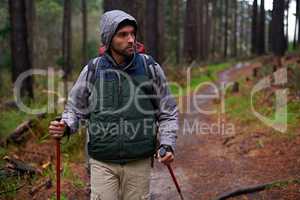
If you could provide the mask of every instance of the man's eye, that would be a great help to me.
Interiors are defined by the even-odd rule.
[[[135,34],[134,33],[124,32],[120,32],[116,34],[118,35],[116,36],[124,38],[129,36],[129,35],[133,37],[135,37]]]
[[[119,36],[121,37],[125,37],[129,34],[128,33],[122,32],[118,34],[120,35]]]

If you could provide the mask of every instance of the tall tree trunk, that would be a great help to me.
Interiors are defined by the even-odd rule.
[[[158,54],[158,41],[159,34],[157,26],[158,27],[157,21],[158,23],[158,0],[153,0],[151,1],[147,1],[146,4],[146,12],[145,23],[146,27],[145,38],[146,49],[148,53],[156,59],[159,57]]]
[[[297,8],[297,14],[298,12],[297,16],[298,20],[297,19],[298,23],[298,45],[300,45],[300,0],[297,0],[296,4],[297,2],[297,4],[296,8],[297,6],[296,10]]]
[[[180,0],[174,0],[172,6],[172,33],[174,36],[172,42],[172,48],[176,49],[175,50],[175,62],[177,65],[180,61],[180,20],[179,22],[180,16],[180,4],[181,6]]]
[[[228,14],[229,4],[229,0],[225,0],[225,17],[224,15],[225,19],[224,34],[224,55],[225,59],[227,57],[228,43],[228,18],[229,18]]]
[[[35,23],[36,19],[35,6],[35,1],[33,0],[27,0],[25,1],[26,5],[26,21],[27,29],[28,35],[27,33],[28,39],[28,44],[30,61],[33,69],[35,65],[35,51],[34,40],[36,29],[35,30],[36,25]]]
[[[217,37],[216,31],[217,21],[217,0],[213,0],[212,3],[212,35],[211,42],[212,40],[211,44],[212,42],[211,46],[211,50],[210,53],[211,53],[213,58],[215,58],[216,43]]]
[[[187,0],[186,5],[185,19],[184,28],[184,45],[183,50],[185,62],[189,63],[196,59],[196,53],[195,49],[197,49],[197,42],[195,42],[195,40],[197,37],[197,33],[195,15],[196,17],[195,8],[195,0]]]
[[[286,3],[285,7],[287,12],[286,13],[286,31],[285,35],[286,45],[286,50],[288,50],[289,44],[289,34],[288,30],[289,22],[288,24],[289,20],[289,6],[290,0],[286,0],[285,4]]]
[[[124,1],[120,0],[103,0],[103,10],[104,12],[116,9],[120,9],[122,5],[123,2],[124,4]]]
[[[211,19],[209,7],[209,0],[206,0],[205,3],[205,27],[203,27],[204,32],[205,36],[204,41],[204,56],[205,60],[207,60],[209,56],[210,39],[211,35]]]
[[[224,1],[221,1],[217,0],[218,14],[217,32],[217,38],[218,38],[217,42],[218,42],[216,46],[220,48],[217,48],[218,56],[219,58],[223,57],[224,51],[224,47],[223,49],[224,43]]]
[[[254,0],[253,3],[252,19],[252,23],[251,40],[251,53],[253,54],[257,53],[257,14],[258,16],[257,8],[258,10],[257,5],[257,0]]]
[[[234,29],[233,27],[233,47],[232,56],[235,57],[237,56],[237,36],[238,32],[237,27],[237,19],[238,11],[237,0],[233,0],[233,7],[234,11],[233,9],[234,14],[233,25]]]
[[[268,50],[269,52],[273,52],[273,49],[272,44],[273,40],[272,36],[273,38],[273,33],[272,28],[273,24],[272,19],[269,23],[268,32]],[[271,11],[270,15],[273,16],[273,11]]]
[[[71,23],[71,0],[64,0],[64,6],[63,25],[63,32],[62,39],[63,47],[62,51],[63,57],[63,63],[64,79],[67,80],[67,77],[70,72],[71,72],[72,65],[71,56],[72,42]]]
[[[87,50],[87,11],[86,0],[81,0],[82,17],[82,61],[81,63],[83,67],[86,63],[88,59]]]
[[[202,61],[204,58],[204,36],[205,38],[204,31],[204,15],[205,17],[203,10],[204,12],[203,5],[203,1],[197,1],[197,4],[193,5],[198,9],[194,12],[196,12],[196,15],[194,16],[198,16],[196,18],[196,43],[197,41],[196,50],[196,59],[200,61]]]
[[[260,55],[264,54],[265,52],[265,15],[264,0],[261,0],[260,9],[259,27],[258,35],[257,54]]]
[[[10,20],[11,30],[10,35],[12,63],[12,81],[15,82],[19,76],[19,75],[28,70],[32,69],[32,63],[30,59],[31,58],[28,42],[28,29],[26,17],[26,5],[25,0],[21,0],[17,1],[13,0],[9,0],[9,8]],[[21,96],[27,96],[30,98],[34,98],[33,91],[33,80],[31,76],[29,76],[22,82],[20,90]]]
[[[135,0],[134,7],[134,8],[136,12],[133,16],[135,17],[138,23],[138,27],[137,40],[143,42],[145,41],[145,29],[146,29],[144,20],[145,18],[145,1],[137,0]]]
[[[297,32],[298,22],[299,24],[298,20],[299,16],[298,18],[299,12],[299,7],[298,9],[299,5],[299,0],[296,0],[296,8],[295,21],[294,34],[293,45],[293,49],[296,49],[297,43]]]
[[[273,0],[272,22],[272,49],[273,53],[277,56],[283,56],[285,52],[285,46],[284,27],[284,10],[285,0]]]
[[[245,7],[244,3],[246,2],[242,1],[241,4],[241,9],[240,14],[241,12],[240,27],[241,25],[240,30],[240,51],[243,56],[244,54],[244,50],[245,36],[244,31],[245,33],[245,19],[244,14],[245,16],[244,5]]]
[[[251,55],[251,34],[248,34],[252,32],[251,28],[251,25],[252,21],[248,19],[250,19],[252,15],[252,8],[251,10],[252,6],[250,4],[246,3],[246,11],[247,15],[245,17],[246,22],[245,29],[245,36],[246,40],[245,45],[246,55]]]
[[[157,43],[158,53],[157,58],[156,58],[158,62],[162,63],[165,59],[165,45],[164,47],[165,41],[165,28],[164,11],[164,6],[163,1],[159,0],[158,0],[157,5],[157,26],[156,24],[157,30],[158,39]],[[150,26],[148,30],[149,32],[150,30]]]

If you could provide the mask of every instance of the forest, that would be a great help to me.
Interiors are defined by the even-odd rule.
[[[136,41],[143,45],[145,53],[151,56],[161,67],[167,78],[167,83],[172,96],[176,100],[179,116],[179,125],[174,162],[170,165],[178,182],[179,191],[166,166],[154,159],[154,165],[151,169],[149,199],[197,199],[205,200],[242,199],[278,199],[295,200],[300,199],[300,24],[300,0],[85,0],[0,0],[0,7],[0,200],[21,199],[57,199],[58,187],[60,199],[90,199],[91,188],[87,149],[88,124],[80,122],[78,131],[69,137],[64,137],[59,143],[49,135],[48,124],[62,114],[66,105],[70,91],[85,66],[94,58],[101,56],[100,18],[106,11],[121,10],[136,18],[137,24]],[[56,169],[60,162],[59,174]]]

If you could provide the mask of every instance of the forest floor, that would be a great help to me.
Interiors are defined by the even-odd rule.
[[[300,129],[299,125],[300,119],[297,119],[298,127],[293,129],[292,137],[279,135],[284,133],[275,133],[269,129],[263,126],[257,126],[258,121],[250,123],[241,123],[239,119],[235,119],[225,114],[225,125],[231,123],[235,126],[234,133],[225,130],[230,128],[225,126],[222,133],[222,127],[217,131],[208,128],[218,124],[222,124],[216,115],[194,114],[189,114],[185,112],[181,116],[181,128],[179,132],[176,153],[176,159],[173,165],[174,170],[182,189],[183,196],[187,199],[197,199],[201,200],[216,199],[219,195],[235,190],[272,182],[279,181],[280,183],[274,184],[266,190],[245,195],[238,196],[230,199],[253,199],[257,200],[264,199],[271,200],[280,199],[293,200],[300,199]],[[152,182],[152,193],[153,199],[167,200],[180,199],[175,187],[166,168],[160,164],[156,164],[153,171]],[[263,66],[260,60],[249,63],[247,62],[237,64],[231,68],[220,73],[218,83],[228,83],[242,79],[248,79],[248,82],[243,83],[253,86],[252,73],[254,68]],[[203,110],[207,110],[220,106],[220,103],[212,100],[206,100],[197,102],[198,106]],[[199,91],[200,94],[215,94],[213,87],[207,87]],[[197,126],[197,122],[209,125],[205,128],[190,128],[194,125]],[[300,57],[294,56],[289,62],[293,63],[298,62],[298,68],[299,66]],[[193,98],[185,96],[185,104]],[[268,58],[262,58],[263,62],[268,62]],[[240,95],[238,94],[233,94],[229,92],[229,95]],[[299,109],[293,111],[300,113]],[[244,115],[249,115],[252,113],[244,113]],[[192,106],[191,110],[197,109]],[[197,95],[193,92],[192,96]]]
[[[238,189],[276,181],[283,181],[272,185],[261,191],[233,197],[228,199],[268,199],[272,200],[279,199],[293,200],[300,199],[300,118],[295,119],[297,124],[287,134],[276,132],[270,128],[263,125],[257,120],[243,121],[230,112],[235,108],[229,107],[229,112],[222,115],[218,112],[211,115],[187,112],[189,110],[196,111],[198,106],[203,110],[214,109],[218,110],[221,104],[219,100],[199,100],[195,103],[190,102],[195,95],[216,93],[212,87],[207,86],[195,93],[190,93],[182,98],[183,102],[180,108],[180,128],[178,135],[175,161],[172,165],[185,199],[200,200],[216,199],[221,194]],[[16,191],[12,196],[0,194],[0,199],[55,199],[55,177],[54,168],[55,153],[54,148],[55,144],[53,140],[46,140],[37,144],[37,129],[28,138],[26,143],[8,153],[9,155],[24,161],[36,164],[44,169],[41,176],[17,182],[23,187]],[[63,199],[89,199],[89,179],[83,159],[79,159],[66,162],[63,167],[62,178],[62,187]],[[239,98],[246,90],[253,87],[256,82],[252,76],[253,69],[271,64],[272,59],[266,57],[236,64],[229,69],[219,73],[217,85],[223,82],[228,84],[233,81],[240,81],[240,92],[236,93],[227,92],[225,99],[233,97]],[[155,161],[151,177],[151,199],[155,200],[180,199],[167,168],[163,165]],[[39,189],[35,194],[30,195],[29,191],[40,182],[48,177],[52,178],[52,187]],[[290,62],[299,65],[300,56],[285,57],[284,63]],[[246,118],[250,113],[242,113]],[[261,106],[270,103],[264,101]],[[300,109],[293,111],[300,113]],[[83,138],[84,133],[80,133]],[[227,128],[229,124],[233,125]]]

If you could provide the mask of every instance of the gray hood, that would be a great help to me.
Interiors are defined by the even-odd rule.
[[[100,34],[102,43],[108,48],[111,42],[113,36],[119,24],[123,21],[127,19],[135,22],[136,23],[137,23],[135,19],[135,18],[128,14],[123,11],[119,10],[114,10],[106,12],[102,15],[100,22]]]

